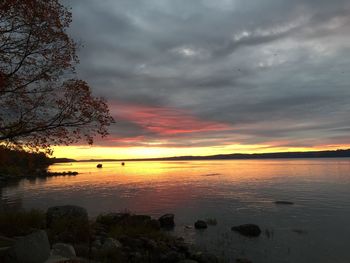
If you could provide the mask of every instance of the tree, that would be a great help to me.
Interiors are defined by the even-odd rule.
[[[68,144],[84,139],[89,143],[93,143],[93,137],[98,134],[103,136],[107,135],[107,128],[113,121],[105,100],[92,96],[89,86],[85,81],[74,78],[75,66],[78,62],[76,51],[77,45],[66,32],[71,22],[71,12],[56,0],[0,0],[0,142],[14,146],[35,149],[50,149],[51,145]]]

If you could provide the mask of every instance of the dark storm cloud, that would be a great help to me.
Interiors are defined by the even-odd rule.
[[[197,121],[222,123],[233,128],[215,132],[168,136],[164,145],[173,146],[209,146],[236,143],[248,144],[282,142],[280,145],[296,146],[329,143],[346,143],[350,120],[350,86],[350,2],[346,0],[293,0],[244,1],[240,0],[191,0],[169,1],[163,0],[108,0],[104,1],[84,0],[63,2],[72,7],[73,22],[69,33],[84,44],[79,53],[81,62],[78,68],[78,75],[89,82],[97,95],[102,95],[110,101],[114,111],[118,112],[118,102],[134,105],[138,104],[150,107],[169,107],[182,110]],[[156,140],[161,136],[132,121],[121,119],[111,130],[112,138],[141,138],[145,140]],[[134,140],[127,141],[136,145]]]

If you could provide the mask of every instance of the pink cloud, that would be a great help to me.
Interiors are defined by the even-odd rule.
[[[202,133],[214,131],[223,131],[233,129],[227,124],[218,122],[202,120],[188,112],[184,110],[168,107],[152,106],[132,104],[122,103],[111,103],[111,111],[116,120],[125,120],[136,124],[146,130],[159,135],[160,136],[172,136],[195,133]]]

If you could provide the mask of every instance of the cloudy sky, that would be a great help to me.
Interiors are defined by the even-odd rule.
[[[350,0],[215,0],[75,0],[62,2],[72,8],[73,20],[70,30],[71,37],[83,45],[79,52],[78,76],[88,82],[96,95],[106,97],[117,123],[110,128],[111,136],[96,141],[93,155],[91,149],[81,146],[75,146],[76,154],[82,157],[96,157],[102,154],[118,157],[165,156],[188,154],[197,155],[238,152],[259,152],[316,149],[345,148],[350,145]]]

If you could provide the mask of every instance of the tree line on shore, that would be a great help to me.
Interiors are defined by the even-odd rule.
[[[48,165],[52,164],[53,160],[46,155],[45,153],[41,152],[30,152],[23,150],[18,150],[10,149],[4,146],[0,146],[0,175],[19,176],[23,174],[29,174],[37,172],[38,169],[45,169]]]

